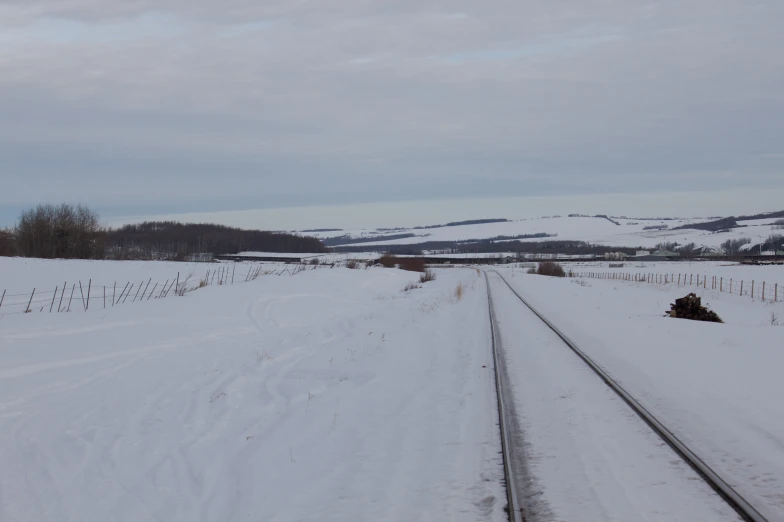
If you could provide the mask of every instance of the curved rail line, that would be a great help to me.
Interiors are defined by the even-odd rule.
[[[765,517],[671,431],[574,343],[571,339],[563,333],[522,297],[498,271],[493,270],[522,303],[529,309],[543,322],[579,357],[658,435],[718,494],[735,510],[742,519],[748,522],[770,522]],[[498,334],[492,302],[489,280],[486,270],[485,272],[492,327],[494,357],[496,358],[496,381],[499,388],[499,412],[503,403],[501,383],[499,379],[498,358],[496,343]],[[501,416],[502,444],[504,448],[504,455],[507,489],[516,488],[511,467],[514,463],[509,452],[507,428],[504,424],[505,417]],[[521,507],[517,502],[518,490],[509,495],[510,513],[516,512],[521,518],[512,518],[513,522],[522,520]]]

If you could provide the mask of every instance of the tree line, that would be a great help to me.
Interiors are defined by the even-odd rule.
[[[142,223],[113,228],[101,226],[99,214],[83,205],[60,204],[62,205],[40,204],[21,213],[14,228],[0,231],[0,255],[44,258],[89,259],[190,260],[243,251],[266,251],[300,253],[308,252],[319,253],[328,249],[316,238],[285,233],[243,229],[213,224],[185,224],[171,221]]]

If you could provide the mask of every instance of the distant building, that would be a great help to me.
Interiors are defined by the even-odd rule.
[[[621,252],[608,252],[604,254],[605,261],[606,260],[624,260],[629,257],[628,254]]]
[[[646,250],[638,250],[635,255],[635,257],[646,256],[652,255],[651,254],[651,252]]]

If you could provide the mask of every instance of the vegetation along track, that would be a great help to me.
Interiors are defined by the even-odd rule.
[[[659,420],[630,394],[571,340],[521,296],[498,271],[493,270],[517,298],[551,330],[611,389],[731,507],[735,510],[742,519],[751,522],[768,522],[768,520]],[[520,476],[516,467],[521,465],[520,460],[514,456],[510,438],[512,418],[510,412],[510,397],[503,358],[500,353],[500,335],[495,313],[488,275],[485,270],[485,277],[487,289],[497,392],[505,477],[509,507],[510,521],[521,522],[525,520],[519,499],[523,496],[515,477]]]

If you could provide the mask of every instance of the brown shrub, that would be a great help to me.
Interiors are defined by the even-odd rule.
[[[458,301],[462,299],[464,291],[464,287],[463,287],[462,283],[459,283],[455,289],[455,296]]]
[[[410,257],[402,257],[397,259],[397,263],[399,266],[399,268],[403,270],[422,273],[426,271],[425,263],[424,259],[420,258]]]
[[[549,261],[544,261],[539,263],[537,273],[540,275],[556,277],[566,277],[566,273],[561,265],[555,262]]]
[[[359,265],[357,261],[353,259],[348,259],[345,264],[345,267],[349,269],[356,269],[360,266]]]
[[[378,259],[378,263],[387,268],[393,268],[397,265],[397,260],[391,253],[386,253]]]

